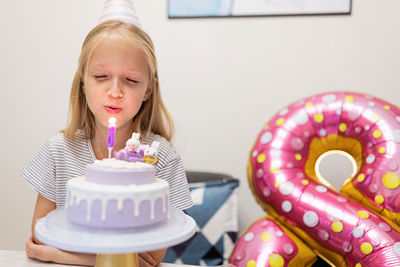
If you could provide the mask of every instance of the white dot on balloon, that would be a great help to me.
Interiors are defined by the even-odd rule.
[[[284,234],[280,231],[276,231],[275,233],[277,237],[282,237],[283,235]]]
[[[294,150],[299,151],[303,149],[304,148],[304,144],[302,140],[301,139],[296,137],[291,140],[291,146]]]
[[[352,233],[355,238],[361,238],[364,234],[364,230],[363,228],[359,226],[360,227],[356,227],[354,228]]]
[[[356,127],[355,130],[355,132],[359,134],[360,132],[361,134],[362,129],[360,127]]]
[[[393,172],[396,171],[397,171],[398,167],[399,167],[397,163],[394,161],[393,161],[389,163],[388,168],[389,170]]]
[[[272,139],[272,133],[270,132],[265,132],[261,137],[260,142],[261,144],[265,144],[269,143]]]
[[[279,190],[281,194],[285,195],[289,195],[292,194],[295,188],[294,184],[292,182],[286,181],[288,182],[285,182],[279,186]]]
[[[398,256],[400,256],[400,242],[396,242],[393,246],[393,250],[395,255]]]
[[[396,119],[399,123],[400,121],[400,116],[397,116]]]
[[[254,150],[252,154],[253,157],[256,157],[258,155],[258,151]]]
[[[329,218],[327,219],[333,222],[340,221],[342,220],[344,215],[343,216],[343,211],[342,211],[338,209],[332,209],[328,210],[327,218]]]
[[[243,250],[239,251],[238,251],[236,256],[236,260],[239,261],[240,261],[245,258],[246,254],[245,256],[245,251]]]
[[[348,116],[351,121],[354,121],[357,120],[360,116],[362,114],[356,111],[350,111],[348,115]]]
[[[319,221],[319,218],[316,212],[312,211],[307,211],[303,216],[303,221],[305,225],[311,228],[312,228],[318,225]]]
[[[347,198],[346,198],[342,196],[338,196],[337,199],[339,202],[344,203],[348,201]]]
[[[269,222],[267,220],[263,220],[261,224],[262,227],[265,227],[269,225]]]
[[[367,157],[366,161],[368,164],[372,164],[375,160],[375,155],[371,154]]]
[[[279,184],[281,184],[285,182],[286,180],[286,176],[282,174],[280,174],[276,176],[276,182]]]
[[[368,168],[366,171],[366,174],[370,174],[369,175],[373,173],[373,169],[372,168]]]
[[[339,108],[337,111],[336,109],[336,114],[340,116],[342,113],[342,112]]]
[[[365,127],[364,127],[367,132],[370,128],[370,126],[369,125],[365,125]]]
[[[319,193],[324,193],[328,191],[328,190],[325,186],[319,185],[317,186],[316,187],[316,191],[321,192]]]
[[[369,107],[375,107],[375,102],[371,101],[369,101],[368,104]]]
[[[343,247],[342,247],[344,251],[344,252],[349,253],[352,251],[352,246],[350,242],[349,241],[345,241],[343,244]]]
[[[308,193],[304,193],[301,197],[301,200],[302,202],[311,204],[314,200],[314,196],[312,194]]]
[[[387,232],[390,232],[391,231],[391,227],[386,223],[381,222],[380,224],[379,222],[379,226],[383,231]]]
[[[288,108],[284,108],[286,109],[281,110],[279,114],[282,116],[286,115],[288,113],[289,109]]]
[[[271,155],[275,157],[280,157],[282,154],[282,150],[276,149],[275,149],[271,151]]]
[[[374,183],[373,183],[368,186],[370,187],[368,187],[370,192],[372,193],[376,193],[378,190],[378,185]]]
[[[398,143],[400,143],[400,130],[394,130],[393,133],[394,141]]]
[[[326,136],[327,134],[327,130],[325,129],[321,129],[319,133],[320,133],[321,136]]]
[[[283,246],[283,250],[285,254],[289,255],[293,253],[294,251],[294,249],[292,245],[288,243],[285,243]]]
[[[290,202],[286,200],[282,202],[281,207],[283,211],[287,213],[291,211],[292,210],[292,206],[291,202]]]
[[[329,233],[325,230],[321,229],[323,230],[319,230],[318,233],[318,235],[321,240],[325,241],[329,240]]]
[[[331,103],[335,101],[336,100],[336,96],[333,94],[328,94],[324,96],[323,95],[322,101],[325,103]]]
[[[263,193],[265,197],[269,197],[271,195],[271,191],[268,187],[264,187],[263,192]]]
[[[341,220],[339,218],[334,215],[330,214],[328,214],[327,217],[329,221],[335,222]]]
[[[263,169],[258,169],[256,172],[256,177],[260,179],[261,178],[264,176],[264,172]]]
[[[286,167],[290,169],[294,167],[293,163],[292,162],[288,162],[286,165]]]
[[[247,242],[251,242],[249,241],[253,240],[254,236],[254,233],[250,232],[246,234],[244,240]]]
[[[308,122],[308,116],[305,111],[301,110],[303,111],[298,112],[295,116],[294,119],[297,124],[304,125]]]
[[[345,204],[345,207],[352,213],[356,214],[357,212],[357,211],[354,207],[354,206],[349,203],[350,204]]]

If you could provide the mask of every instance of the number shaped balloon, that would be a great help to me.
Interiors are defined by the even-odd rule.
[[[310,266],[313,260],[308,252],[303,261],[299,260],[302,244],[293,239],[299,237],[314,251],[321,257],[334,266],[400,266],[400,212],[400,110],[396,106],[368,95],[344,92],[334,92],[310,97],[295,103],[280,111],[268,122],[260,133],[251,152],[248,167],[248,181],[256,200],[273,219],[269,218],[269,223],[255,223],[240,238],[230,258],[230,263],[240,267],[271,266],[304,266]],[[332,150],[339,150],[350,154],[355,160],[357,167],[356,175],[344,184],[339,194],[315,170],[316,161],[324,153]],[[266,226],[270,224],[279,226],[281,234],[271,233]]]

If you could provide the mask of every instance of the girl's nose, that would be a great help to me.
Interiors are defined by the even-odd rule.
[[[107,95],[114,98],[119,98],[123,97],[123,91],[120,84],[119,83],[118,79],[114,79],[112,82],[111,86],[107,89]]]

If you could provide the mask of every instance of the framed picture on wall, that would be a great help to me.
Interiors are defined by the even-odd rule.
[[[351,0],[168,0],[168,18],[187,18],[210,17],[237,17],[260,16],[276,16],[299,15],[323,15],[346,14],[351,14]]]

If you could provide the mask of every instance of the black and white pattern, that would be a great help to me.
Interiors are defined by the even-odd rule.
[[[76,138],[72,139],[65,138],[63,133],[57,133],[46,140],[27,165],[23,169],[21,174],[23,178],[33,186],[38,193],[50,200],[55,202],[57,207],[65,206],[66,202],[66,184],[72,178],[84,175],[86,165],[94,162],[96,158],[92,148],[90,140],[84,138],[83,132],[77,132]],[[192,202],[188,185],[183,165],[179,156],[168,141],[159,135],[152,135],[142,143],[146,144],[150,144],[154,141],[160,142],[158,154],[158,161],[155,166],[157,177],[168,181],[170,188],[169,200],[171,205],[179,209],[183,210],[192,206]]]
[[[237,189],[239,181],[233,178],[222,181],[216,181],[204,183],[190,184],[190,187],[194,206],[184,211],[193,218],[197,224],[196,234],[192,238],[185,242],[176,246],[169,248],[163,262],[171,263],[197,265],[220,265],[227,262],[237,237],[238,231],[238,218]]]

